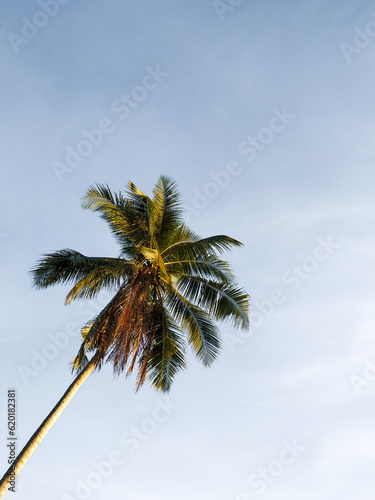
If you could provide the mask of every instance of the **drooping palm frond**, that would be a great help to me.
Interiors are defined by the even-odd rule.
[[[168,311],[164,309],[162,316],[162,321],[160,327],[156,330],[152,348],[151,355],[148,362],[147,369],[151,383],[155,388],[165,392],[169,391],[175,375],[181,370],[186,368],[185,355],[185,344],[180,334],[178,327],[174,322]]]
[[[168,273],[177,277],[183,274],[198,276],[208,279],[215,279],[221,282],[230,283],[235,278],[228,263],[215,257],[217,256],[210,255],[203,259],[196,259],[187,257],[182,260],[174,260],[165,262],[165,267]]]
[[[208,281],[200,277],[181,274],[176,287],[189,299],[205,310],[217,320],[223,320],[228,319],[232,321],[233,326],[245,329],[249,328],[249,322],[248,318],[249,310],[249,300],[248,295],[245,291],[225,282]]]
[[[113,259],[113,262],[104,263],[100,266],[86,274],[86,276],[77,282],[67,295],[66,300],[66,304],[70,304],[72,300],[81,299],[94,299],[103,290],[108,290],[110,291],[116,289],[133,276],[136,270],[136,266],[135,263],[121,259]]]
[[[163,258],[166,258],[170,256],[181,258],[184,256],[188,256],[193,259],[202,257],[203,258],[230,250],[233,247],[239,247],[244,245],[242,243],[232,238],[225,235],[219,235],[192,241],[179,241],[166,248],[162,253]]]
[[[34,268],[30,271],[33,277],[34,286],[38,288],[45,288],[57,284],[67,284],[84,279],[90,275],[97,276],[102,272],[106,275],[106,279],[104,278],[103,286],[107,288],[116,285],[115,280],[119,278],[120,274],[125,276],[133,271],[134,264],[123,259],[99,257],[88,257],[74,250],[68,249],[63,250],[44,255],[38,262]]]
[[[147,368],[147,352],[151,351],[154,333],[161,321],[158,312],[162,305],[155,301],[156,292],[155,288],[156,284],[155,279],[157,274],[153,268],[149,265],[142,268],[125,284],[121,287],[103,311],[82,330],[86,351],[92,350],[101,353],[100,367],[105,359],[113,364],[114,374],[120,374],[127,366],[127,375],[132,372],[137,361],[143,384]],[[77,354],[77,364],[80,358]],[[139,360],[145,359],[144,363]]]
[[[198,358],[202,361],[204,365],[209,366],[216,358],[220,350],[220,340],[218,330],[215,324],[211,320],[209,315],[203,310],[192,303],[172,286],[168,286],[168,294],[166,302],[166,306],[179,325],[188,334],[188,341]]]
[[[149,350],[157,327],[160,322],[160,310],[161,304],[156,300],[155,285],[155,279],[151,267],[142,270],[122,291],[117,309],[113,311],[114,317],[110,322],[114,325],[113,334],[113,339],[108,350],[108,361],[112,362],[115,373],[120,374],[125,368],[129,361],[128,374],[132,372],[135,362]],[[140,366],[141,371],[144,368]]]

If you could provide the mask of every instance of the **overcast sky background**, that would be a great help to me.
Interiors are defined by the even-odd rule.
[[[110,365],[90,376],[21,473],[15,498],[30,500],[114,499],[139,500],[292,500],[373,499],[375,446],[374,252],[375,110],[375,9],[372,1],[329,0],[179,1],[66,1],[43,15],[42,2],[2,0],[0,7],[1,27],[1,219],[0,226],[2,327],[1,336],[0,462],[3,473],[7,467],[6,389],[16,387],[18,400],[17,431],[19,450],[71,383],[69,363],[79,347],[79,327],[99,310],[99,303],[63,305],[68,288],[58,287],[43,291],[33,290],[28,272],[42,253],[70,247],[90,256],[116,256],[119,250],[106,225],[96,214],[80,209],[80,199],[92,183],[107,183],[114,191],[123,190],[130,179],[148,194],[160,174],[170,175],[178,183],[191,227],[202,236],[225,233],[242,241],[245,246],[228,254],[241,285],[251,294],[252,328],[247,337],[222,324],[223,353],[211,369],[204,369],[191,355],[188,370],[177,376],[165,410],[166,399],[146,385],[135,395],[133,380],[113,379]],[[66,163],[69,148],[85,150],[85,133],[102,126],[106,131],[101,141],[72,168]],[[117,449],[117,462],[107,479],[97,475],[94,465],[108,460]],[[67,331],[58,337],[67,339],[63,348],[51,348],[51,336]],[[120,107],[121,96],[132,95],[131,108]],[[249,137],[257,138],[258,150],[245,144]],[[139,426],[143,440],[128,437]],[[268,478],[258,478],[264,468]],[[217,174],[229,167],[231,174]]]

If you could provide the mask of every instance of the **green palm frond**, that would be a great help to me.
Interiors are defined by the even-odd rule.
[[[231,320],[234,326],[239,328],[248,329],[249,325],[248,315],[249,313],[249,298],[247,293],[243,290],[227,283],[212,281],[208,281],[202,278],[195,276],[181,275],[177,283],[177,288],[189,299],[205,310],[217,320],[223,320],[227,319]]]
[[[166,244],[164,244],[161,250],[163,254],[167,248],[172,246],[180,242],[193,242],[197,241],[201,239],[197,234],[187,227],[185,223],[180,224],[175,231],[171,231],[168,236]],[[164,257],[166,261],[170,257]]]
[[[218,235],[205,238],[195,241],[180,241],[171,245],[162,252],[163,259],[171,256],[182,259],[185,257],[195,258],[206,257],[210,255],[216,255],[216,253],[221,253],[225,251],[229,251],[232,247],[239,247],[244,245],[242,243],[226,235]]]
[[[229,283],[233,281],[234,276],[228,263],[225,261],[218,259],[216,256],[210,255],[203,259],[186,258],[182,260],[168,261],[165,264],[166,269],[169,274],[177,277],[182,274],[197,276],[208,279],[215,279],[222,282]]]
[[[91,273],[95,273],[100,269],[112,270],[117,277],[119,270],[123,271],[124,277],[130,271],[134,264],[121,259],[98,257],[88,257],[74,250],[68,249],[63,250],[54,252],[49,254],[45,254],[31,271],[33,278],[34,286],[38,288],[45,288],[57,284],[66,284],[80,280],[84,278]]]
[[[166,310],[165,309],[159,329],[157,329],[152,350],[147,369],[151,383],[155,388],[165,392],[169,392],[172,383],[175,375],[181,370],[186,368],[185,357],[185,344],[178,328]]]
[[[111,291],[119,288],[124,281],[127,280],[133,276],[136,270],[136,265],[132,262],[127,261],[124,259],[108,259],[108,263],[103,260],[103,264],[88,272],[82,279],[78,281],[68,294],[66,298],[66,305],[77,299],[93,299],[103,290]]]
[[[202,361],[204,365],[209,366],[216,358],[220,350],[221,343],[216,325],[211,320],[208,313],[195,305],[188,300],[172,286],[168,286],[168,290],[167,307],[171,314],[188,334],[188,341],[198,358]]]
[[[132,234],[132,240],[135,244],[139,245],[150,246],[150,227],[151,227],[155,209],[152,200],[142,192],[131,182],[129,182],[127,190],[128,200],[128,218],[132,229],[132,233],[136,232],[137,229],[140,235],[143,233],[142,237],[136,240]]]
[[[128,223],[126,215],[126,201],[120,191],[119,194],[113,194],[108,186],[98,184],[94,186],[90,186],[86,194],[82,200],[82,208],[100,213],[100,217],[104,219],[108,223],[116,238],[126,238],[128,234]]]
[[[171,181],[167,176],[161,176],[155,186],[153,191],[154,197],[153,201],[155,209],[155,214],[153,228],[152,227],[153,237],[156,240],[161,251],[169,245],[176,232],[180,229],[183,223],[182,216],[182,209],[180,203],[180,196],[175,182]]]

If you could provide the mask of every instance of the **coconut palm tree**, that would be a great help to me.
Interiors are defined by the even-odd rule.
[[[186,367],[185,358],[186,340],[202,364],[209,366],[220,352],[220,339],[215,321],[229,319],[234,326],[248,329],[248,294],[234,284],[234,276],[228,263],[219,257],[222,252],[242,245],[239,241],[224,235],[201,238],[190,230],[183,222],[179,196],[175,183],[162,175],[155,186],[151,199],[130,182],[125,196],[120,192],[114,195],[106,185],[91,186],[83,199],[82,207],[97,212],[108,224],[120,247],[120,254],[118,258],[88,257],[74,250],[66,249],[44,255],[32,270],[34,284],[38,289],[60,284],[74,284],[66,298],[67,305],[74,300],[95,298],[103,289],[112,292],[113,297],[100,313],[82,328],[82,343],[71,367],[77,375],[69,388],[28,442],[0,483],[0,499],[7,489],[11,472],[16,476],[83,382],[95,369],[99,370],[105,361],[111,363],[115,374],[121,374],[125,369],[128,376],[137,366],[136,391],[140,388],[147,377],[157,390],[168,392],[177,372]]]

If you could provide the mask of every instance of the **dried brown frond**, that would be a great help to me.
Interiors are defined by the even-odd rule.
[[[127,376],[131,374],[138,361],[137,390],[145,380],[148,362],[152,351],[156,329],[160,327],[162,306],[159,298],[160,294],[159,290],[160,282],[159,276],[155,268],[146,263],[127,284],[120,288],[105,315],[100,319],[100,323],[92,343],[99,355],[101,365],[105,359],[113,364],[114,374],[119,375],[127,368]]]

